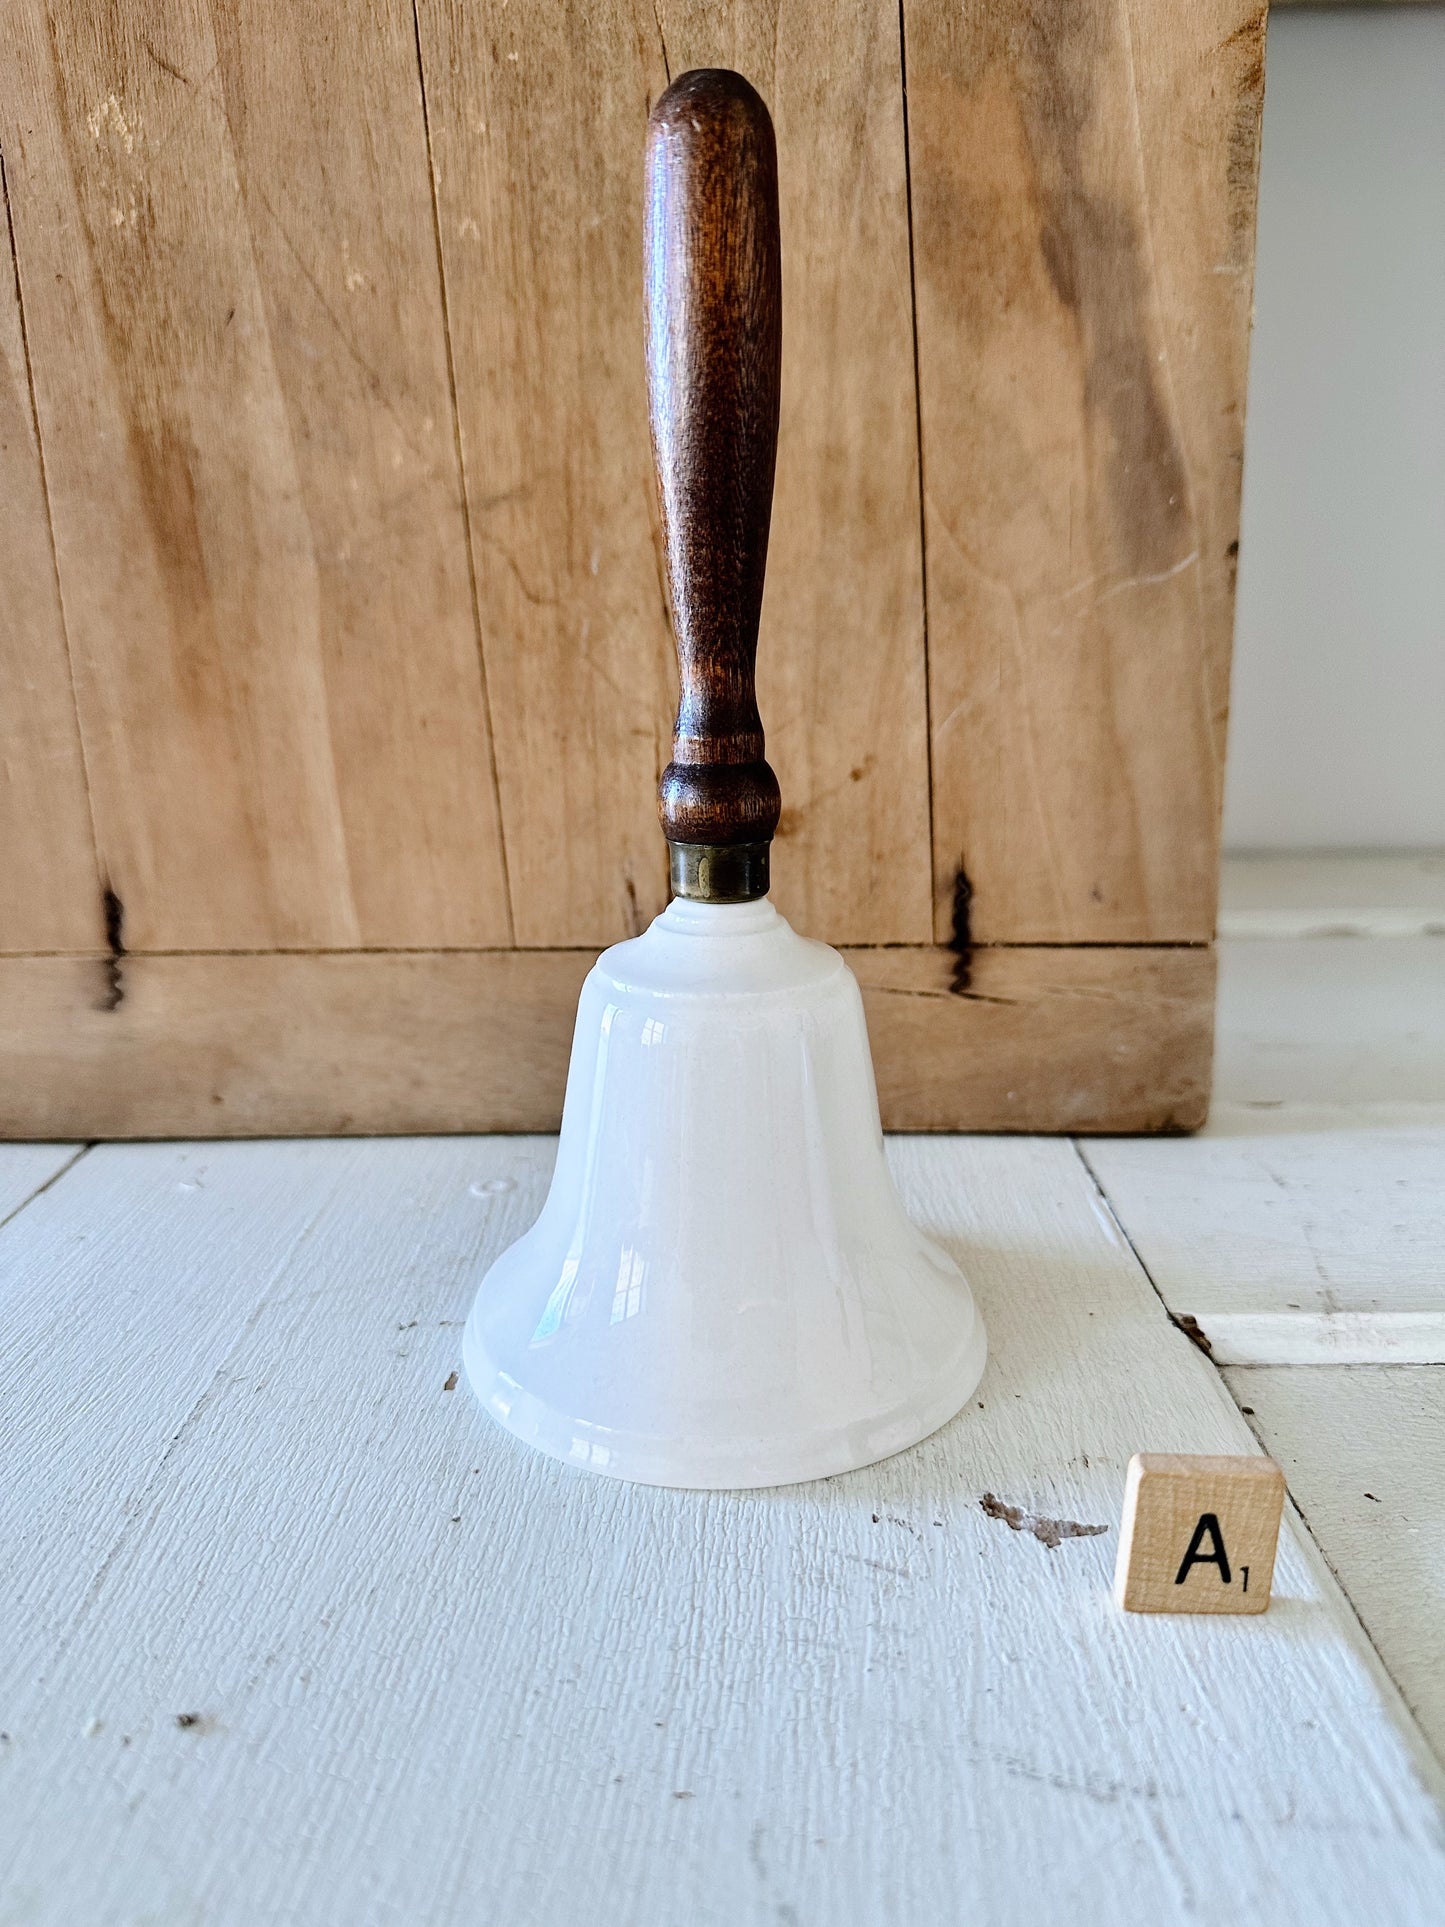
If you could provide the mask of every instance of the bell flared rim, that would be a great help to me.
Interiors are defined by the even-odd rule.
[[[494,1363],[487,1351],[474,1315],[464,1333],[463,1358],[468,1382],[490,1417],[516,1439],[551,1459],[578,1469],[632,1483],[686,1490],[756,1490],[813,1481],[867,1468],[926,1440],[960,1413],[980,1384],[988,1357],[984,1324],[970,1298],[968,1336],[949,1361],[883,1410],[824,1426],[814,1423],[766,1434],[675,1436],[600,1425],[546,1403]]]

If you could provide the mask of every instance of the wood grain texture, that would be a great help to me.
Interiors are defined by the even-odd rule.
[[[932,937],[927,713],[907,178],[897,7],[888,0],[859,0],[848,6],[721,7],[698,0],[658,0],[656,11],[669,71],[723,64],[745,73],[765,96],[777,128],[783,262],[784,343],[780,437],[757,681],[769,752],[783,790],[783,811],[772,853],[773,899],[799,929],[833,943],[928,943]]]
[[[518,1449],[453,1381],[462,1320],[486,1263],[530,1220],[547,1182],[549,1143],[103,1147],[30,1207],[0,1237],[0,1369],[9,1427],[0,1519],[9,1560],[0,1825],[11,1887],[34,1927],[188,1910],[216,1927],[515,1920],[684,1921],[707,1927],[872,1927],[878,1920],[1119,1923],[1266,1919],[1280,1927],[1372,1919],[1434,1927],[1445,1865],[1428,1759],[1323,1565],[1292,1517],[1282,1537],[1274,1607],[1258,1621],[1143,1619],[1118,1614],[1107,1595],[1124,1466],[1134,1448],[1247,1452],[1249,1434],[1214,1373],[1168,1322],[1068,1146],[1012,1141],[893,1145],[908,1208],[968,1268],[992,1337],[990,1372],[964,1416],[913,1452],[850,1477],[763,1495],[665,1493],[595,1481]],[[1034,1528],[1064,1521],[1111,1528],[1049,1548]],[[980,1504],[989,1491],[1019,1512],[1019,1527]]]
[[[928,582],[936,936],[947,939],[961,872],[972,883],[974,936],[1000,942],[1203,940],[1212,930],[1238,510],[1264,22],[1257,0],[1217,0],[1189,9],[1116,0],[1052,0],[1023,14],[998,0],[962,11],[904,1]]]
[[[0,959],[0,1136],[43,1137],[42,1117],[65,1114],[90,1120],[84,1134],[105,1137],[296,1135],[555,1128],[559,1120],[577,995],[592,959],[588,952],[452,953],[127,957],[118,968],[101,959]]]
[[[774,855],[775,899],[806,933],[866,950],[887,1117],[917,1127],[1170,1128],[1201,1117],[1208,1065],[1203,1014],[1250,266],[1261,22],[1239,1],[1053,0],[1021,21],[995,0],[958,17],[920,6],[608,0],[593,8],[370,0],[357,22],[269,2],[19,0],[0,121],[21,307],[6,321],[0,442],[17,532],[0,581],[19,613],[21,702],[0,762],[0,951],[102,957],[100,998],[161,982],[134,955],[220,953],[211,1011],[180,997],[200,1070],[170,1113],[138,1067],[160,1050],[166,1002],[91,1013],[91,963],[24,998],[42,1025],[0,1069],[4,1116],[75,1115],[83,1075],[105,1116],[186,1117],[231,1029],[237,1065],[268,1062],[257,983],[227,1002],[229,953],[476,953],[474,985],[509,943],[557,956],[637,931],[665,902],[665,850],[652,816],[675,696],[659,525],[652,503],[642,343],[642,137],[650,104],[685,67],[730,66],[762,92],[777,125],[786,347],[758,694],[785,800]],[[374,1115],[456,1125],[554,1116],[517,1068],[450,1115],[381,1062],[414,1027],[388,1019],[379,1042],[321,1074],[318,1098],[234,1094],[213,1108],[261,1129]],[[1052,947],[958,1025],[939,944]],[[368,995],[348,990],[314,1035],[350,1037]],[[45,485],[60,580],[45,589]],[[24,423],[27,336],[39,433]],[[67,636],[80,734],[65,720]],[[540,1026],[530,992],[497,1006]],[[925,662],[924,534],[934,671]]]
[[[644,294],[650,423],[681,690],[670,761],[661,778],[658,807],[668,842],[698,845],[764,845],[771,841],[781,807],[777,779],[765,758],[755,679],[758,626],[763,598],[778,430],[782,319],[776,143],[763,100],[743,77],[727,69],[695,69],[670,84],[649,116],[644,189]],[[762,874],[754,894],[767,894]]]
[[[965,988],[959,984],[959,958],[949,951],[900,948],[846,951],[862,988],[885,1126],[897,1130],[1189,1131],[1202,1124],[1208,1105],[1213,1013],[1214,958],[1209,948],[997,948],[975,950]]]
[[[1441,1763],[1445,1765],[1445,1370],[1429,1367],[1348,1367],[1304,1369],[1232,1369],[1224,1375],[1256,1434],[1287,1470],[1293,1494],[1328,1562],[1346,1590],[1386,1667]]]
[[[0,959],[0,1137],[137,1137],[556,1129],[560,1116],[576,1001],[590,951],[387,953]],[[1201,1119],[1207,1095],[1213,964],[1208,950],[979,951],[969,996],[951,992],[958,960],[948,952],[845,951],[863,990],[885,1127],[906,1130],[1185,1130]]]
[[[831,941],[926,941],[930,934],[927,751],[906,194],[896,10],[876,0],[858,8],[753,10],[614,4],[582,21],[548,8],[522,19],[497,4],[460,10],[422,2],[419,14],[476,555],[519,941],[535,944],[601,943],[632,932],[665,903],[665,865],[651,800],[666,761],[675,683],[660,557],[640,537],[653,514],[641,348],[641,137],[649,104],[685,66],[733,65],[765,93],[779,130],[784,304],[797,351],[785,358],[778,479],[762,625],[760,694],[787,798],[774,865],[776,901],[804,928]]]
[[[588,10],[419,0],[417,12],[473,545],[518,943],[529,945],[598,944],[636,933],[667,902],[665,845],[657,830],[655,798],[670,728],[671,645],[654,524],[642,346],[641,174],[647,111],[668,80],[649,6],[614,0]]]
[[[6,695],[0,707],[0,951],[23,952],[83,948],[104,940],[101,895],[33,403],[27,342],[14,257],[4,136],[0,133],[0,179],[5,201],[4,245],[0,249],[0,498],[5,516],[0,551],[0,682]]]
[[[0,107],[50,497],[103,872],[123,904],[130,947],[228,947],[508,941],[508,913],[466,551],[412,17],[400,3],[368,8],[365,30],[268,4],[101,7],[31,0],[15,11],[14,64]]]
[[[1191,1318],[1222,1365],[1445,1363],[1445,1106],[1388,1120],[1299,1114],[1295,1109],[1228,1113],[1192,1144],[1186,1169],[1171,1145],[1108,1140],[1088,1145],[1084,1155],[1165,1301],[1175,1314]]]

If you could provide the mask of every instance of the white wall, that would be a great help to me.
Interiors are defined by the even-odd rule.
[[[1358,11],[1276,12],[1269,25],[1254,336],[1251,365],[1225,836],[1231,849],[1445,845],[1445,6]]]

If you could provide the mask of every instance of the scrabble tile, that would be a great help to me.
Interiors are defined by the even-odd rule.
[[[1268,1607],[1285,1486],[1284,1474],[1274,1460],[1256,1456],[1137,1454],[1129,1463],[1115,1581],[1116,1602],[1128,1612],[1261,1613]]]

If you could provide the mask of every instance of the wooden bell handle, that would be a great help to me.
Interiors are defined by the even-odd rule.
[[[755,662],[771,511],[779,409],[781,326],[780,254],[775,140],[768,110],[754,89],[737,73],[711,69],[686,72],[668,87],[651,111],[647,135],[644,261],[649,408],[681,686],[671,762],[659,785],[660,818],[671,848],[673,889],[680,895],[714,901],[747,901],[767,894],[769,847],[781,810],[777,779],[766,761],[755,687]]]

